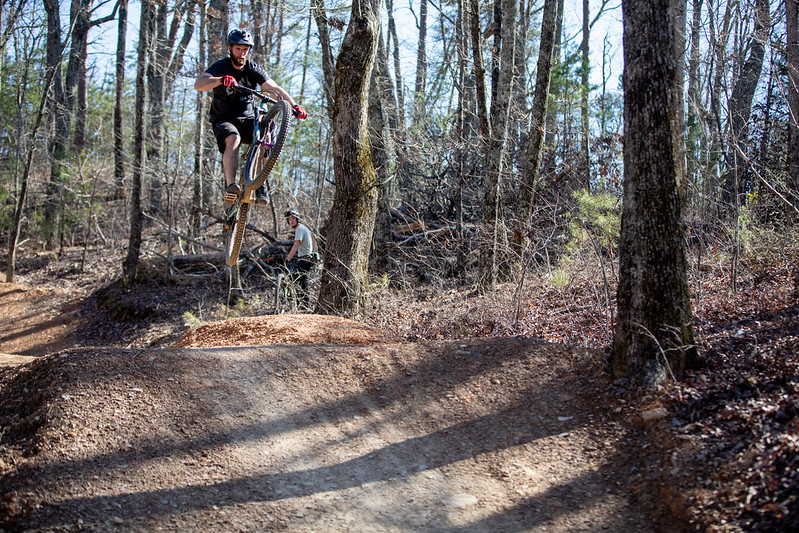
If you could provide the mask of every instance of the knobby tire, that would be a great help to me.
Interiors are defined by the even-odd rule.
[[[247,189],[256,189],[263,185],[275,165],[284,145],[292,117],[292,113],[288,103],[284,101],[277,101],[259,121],[260,139],[253,142],[247,157],[244,178],[244,184]]]
[[[239,256],[248,219],[248,213],[250,204],[240,202],[237,209],[233,214],[229,220],[226,235],[226,264],[232,266],[236,264]]]

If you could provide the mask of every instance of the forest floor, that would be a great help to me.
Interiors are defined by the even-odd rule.
[[[0,284],[0,530],[6,531],[609,531],[786,531],[799,529],[799,316],[794,273],[789,266],[754,267],[742,274],[738,292],[729,292],[720,271],[693,280],[695,328],[704,366],[679,384],[644,392],[609,376],[605,367],[606,332],[592,336],[597,310],[540,293],[514,331],[494,327],[470,337],[461,319],[457,336],[445,299],[434,290],[401,310],[383,310],[379,319],[357,321],[318,315],[271,315],[256,307],[227,309],[221,277],[169,277],[150,271],[143,282],[125,290],[114,283],[120,257],[94,257],[84,263],[81,251],[71,251],[58,258],[44,254],[18,261],[16,284]],[[490,316],[490,307],[471,302],[468,315]],[[563,333],[581,331],[581,343]]]

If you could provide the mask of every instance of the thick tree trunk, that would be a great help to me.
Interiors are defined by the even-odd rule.
[[[623,0],[624,38],[624,114],[625,124],[623,208],[619,252],[618,315],[610,361],[613,374],[618,377],[628,377],[646,386],[653,386],[672,376],[679,380],[696,355],[691,324],[691,309],[687,279],[682,218],[682,205],[678,189],[680,165],[676,164],[674,144],[679,135],[674,129],[674,77],[676,73],[672,31],[668,18],[669,0]]]
[[[377,50],[379,27],[379,2],[375,7],[366,0],[356,0],[352,6],[351,17],[336,64],[335,89],[336,98],[333,126],[334,165],[336,186],[326,246],[325,260],[317,308],[319,312],[349,315],[357,313],[362,304],[368,271],[368,258],[374,226],[378,195],[376,175],[371,158],[367,124],[369,84]]]

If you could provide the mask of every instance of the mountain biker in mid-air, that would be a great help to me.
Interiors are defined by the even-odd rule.
[[[219,150],[223,155],[223,166],[226,186],[224,197],[225,203],[234,204],[241,191],[236,179],[240,144],[252,144],[254,109],[251,97],[243,92],[234,90],[238,84],[252,89],[260,88],[273,93],[290,104],[296,117],[300,119],[308,118],[307,112],[257,64],[248,58],[254,43],[252,36],[249,32],[234,28],[227,36],[228,57],[214,63],[195,80],[194,88],[199,91],[213,90],[213,96],[209,115]],[[266,203],[266,184],[256,191],[256,203]]]

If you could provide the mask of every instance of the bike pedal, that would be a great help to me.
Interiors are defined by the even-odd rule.
[[[228,186],[227,187],[223,196],[223,202],[226,204],[234,204],[238,199],[241,192],[241,188],[235,183]]]

